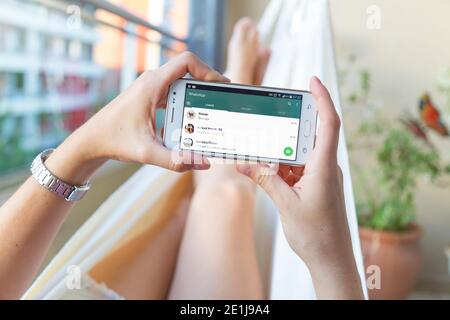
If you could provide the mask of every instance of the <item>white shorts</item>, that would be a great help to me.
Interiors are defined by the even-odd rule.
[[[62,300],[123,300],[124,298],[120,295],[114,291],[110,289],[103,283],[100,284],[93,279],[89,275],[83,274],[81,280],[81,288],[77,289],[73,289],[65,291],[63,295],[59,298]]]

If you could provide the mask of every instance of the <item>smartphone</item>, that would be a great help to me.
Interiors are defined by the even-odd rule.
[[[206,82],[183,78],[178,80],[171,85],[168,95],[164,129],[163,144],[170,149],[192,151],[208,157],[296,165],[300,166],[305,164],[307,158],[314,146],[316,129],[317,115],[314,100],[310,92],[304,91],[227,83]]]

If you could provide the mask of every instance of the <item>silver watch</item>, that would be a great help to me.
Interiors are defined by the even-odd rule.
[[[32,174],[38,183],[49,191],[66,200],[67,201],[76,201],[81,199],[90,188],[91,184],[88,182],[81,186],[75,186],[65,182],[60,179],[51,173],[46,167],[44,163],[45,161],[54,150],[55,149],[47,149],[40,153],[33,161],[30,168]]]

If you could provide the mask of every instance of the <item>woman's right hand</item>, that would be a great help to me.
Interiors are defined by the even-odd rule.
[[[291,247],[303,260],[311,271],[318,295],[323,298],[339,296],[345,298],[351,296],[337,295],[334,289],[332,295],[329,286],[320,286],[322,281],[332,281],[337,278],[344,278],[352,283],[346,285],[354,288],[352,298],[362,298],[361,287],[354,259],[350,234],[347,222],[343,190],[343,183],[342,174],[337,163],[337,152],[339,136],[340,120],[329,94],[318,78],[314,77],[311,81],[310,89],[316,101],[320,122],[315,148],[308,159],[304,168],[292,168],[282,165],[278,175],[270,165],[262,164],[238,164],[238,170],[249,177],[263,188],[273,200],[279,209],[284,232]],[[295,183],[291,188],[292,179]],[[343,286],[342,293],[346,292]]]

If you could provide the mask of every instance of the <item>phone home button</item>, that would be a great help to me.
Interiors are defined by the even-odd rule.
[[[306,120],[304,124],[304,135],[305,137],[309,137],[311,133],[311,122],[310,120]]]

